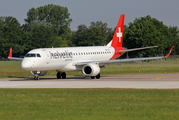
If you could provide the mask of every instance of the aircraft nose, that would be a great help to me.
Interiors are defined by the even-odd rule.
[[[21,64],[21,68],[25,70],[28,70],[32,68],[32,64],[31,61],[29,61],[23,60]]]

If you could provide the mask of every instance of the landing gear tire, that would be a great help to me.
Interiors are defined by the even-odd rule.
[[[61,79],[61,73],[59,72],[57,72],[57,79]]]
[[[61,75],[64,80],[66,77],[66,73],[64,71]]]
[[[95,76],[91,76],[91,79],[95,79]]]
[[[34,76],[34,80],[39,80],[39,77],[38,76]]]
[[[100,72],[96,77],[96,79],[100,79]]]

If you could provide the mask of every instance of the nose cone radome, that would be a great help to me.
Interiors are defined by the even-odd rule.
[[[21,68],[25,70],[30,70],[32,67],[32,63],[30,61],[24,60],[21,62]]]

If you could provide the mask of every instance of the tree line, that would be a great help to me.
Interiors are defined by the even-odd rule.
[[[70,28],[70,23],[72,22],[72,18],[70,18],[70,14],[67,7],[57,5],[49,4],[48,5],[37,7],[39,8],[31,8],[27,13],[27,18],[24,18],[25,24],[21,25],[16,18],[9,16],[0,16],[0,58],[7,58],[9,52],[9,48],[13,46],[13,56],[20,57],[24,56],[27,52],[33,49],[38,48],[60,47],[85,46],[101,46],[105,45],[110,42],[113,36],[115,28],[108,28],[107,23],[101,22],[103,21],[91,22],[89,27],[83,24],[78,26],[77,31],[72,31]],[[124,26],[123,47],[130,48],[134,48],[158,45],[160,47],[140,51],[130,52],[129,55],[131,57],[137,57],[141,54],[144,56],[149,56],[166,55],[169,51],[172,45],[175,45],[175,48],[172,52],[173,55],[179,55],[179,30],[177,26],[167,26],[163,24],[163,22],[151,17],[150,15],[145,17],[137,18],[133,21]]]

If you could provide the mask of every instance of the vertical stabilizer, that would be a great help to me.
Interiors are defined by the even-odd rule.
[[[123,38],[124,24],[124,19],[125,15],[123,14],[121,15],[116,28],[112,41],[111,46],[114,47],[122,47]]]

